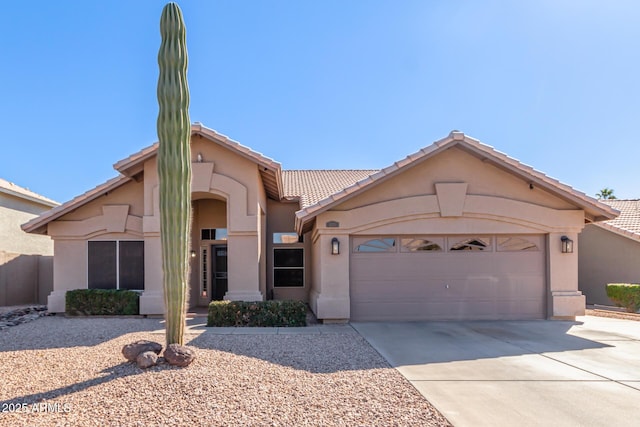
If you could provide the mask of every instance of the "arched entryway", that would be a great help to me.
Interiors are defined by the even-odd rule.
[[[228,251],[227,204],[226,199],[219,195],[208,193],[194,193],[192,205],[192,219],[191,252],[192,257],[189,294],[190,298],[189,307],[206,306],[213,300],[222,300],[228,290]]]

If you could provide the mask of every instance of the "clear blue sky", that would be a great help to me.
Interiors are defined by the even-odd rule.
[[[640,1],[545,0],[501,1],[291,0],[181,0],[187,31],[192,122],[198,121],[282,163],[284,169],[382,168],[458,129],[591,196],[606,185],[620,198],[640,198],[640,139],[636,130],[640,115]],[[111,164],[156,141],[159,20],[164,1],[27,1],[1,1],[0,28],[0,82],[0,176],[62,203],[116,175]]]

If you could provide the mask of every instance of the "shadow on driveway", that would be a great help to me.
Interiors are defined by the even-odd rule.
[[[580,322],[558,321],[475,321],[473,322],[416,322],[352,323],[353,327],[362,335],[394,366],[482,359],[574,350],[579,350],[608,347],[607,344],[571,335],[567,333],[572,327],[582,325]]]

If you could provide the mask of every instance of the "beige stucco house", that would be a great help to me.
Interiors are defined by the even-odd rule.
[[[8,181],[0,178],[0,306],[7,305],[29,304],[41,302],[46,303],[47,296],[52,288],[52,268],[53,242],[50,237],[26,233],[21,229],[21,225],[53,207],[58,206],[57,202]]]
[[[616,305],[606,296],[606,283],[640,283],[640,200],[601,200],[606,204],[619,211],[620,215],[615,219],[586,225],[579,237],[579,288],[586,296],[586,303],[610,306]]]
[[[299,299],[307,302],[320,320],[508,319],[571,318],[584,312],[585,298],[578,289],[578,249],[563,254],[563,246],[574,242],[586,223],[612,219],[618,213],[613,209],[457,131],[381,171],[282,170],[280,164],[197,123],[192,128],[192,180],[193,220],[190,301],[191,306],[207,305],[212,299],[240,300]],[[65,291],[80,288],[128,288],[141,290],[141,312],[147,315],[163,313],[156,157],[157,143],[113,165],[120,175],[24,225],[26,232],[51,235],[55,243],[54,290],[49,297],[49,310],[63,312]]]

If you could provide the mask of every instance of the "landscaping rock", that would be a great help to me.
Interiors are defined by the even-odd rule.
[[[153,352],[158,355],[162,350],[162,345],[156,342],[144,340],[140,340],[130,344],[125,345],[122,350],[122,353],[127,360],[131,362],[135,362],[140,354],[146,352]]]
[[[49,314],[46,306],[27,306],[0,313],[0,330],[13,326],[32,321]]]
[[[172,365],[181,367],[185,367],[189,365],[195,358],[195,353],[193,349],[189,347],[178,345],[180,344],[170,344],[164,352],[164,357],[167,362]]]
[[[136,362],[139,368],[144,369],[148,368],[157,364],[158,359],[158,355],[153,351],[146,351],[139,354],[136,359]]]

